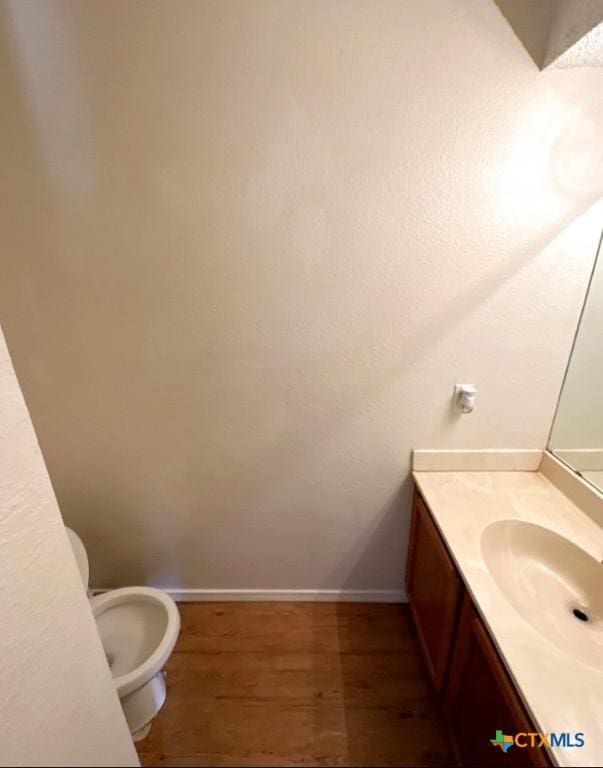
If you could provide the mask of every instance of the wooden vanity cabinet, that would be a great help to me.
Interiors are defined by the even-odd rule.
[[[461,595],[461,580],[436,527],[420,495],[415,491],[412,517],[406,579],[409,604],[425,660],[435,688],[439,693],[442,689]]]
[[[499,729],[508,734],[536,732],[486,628],[478,614],[440,534],[419,493],[415,491],[406,579],[408,597],[412,616],[426,663],[447,718],[461,766],[551,766],[545,749],[511,747],[506,754],[489,743]]]
[[[532,724],[506,671],[495,647],[482,621],[476,612],[469,594],[465,592],[454,644],[451,649],[448,673],[443,699],[444,707],[462,764],[468,766],[550,766],[544,749],[511,747],[506,754],[491,745],[489,740],[494,737],[497,728],[508,734],[535,732],[536,728]]]

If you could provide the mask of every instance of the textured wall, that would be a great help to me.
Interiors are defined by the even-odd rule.
[[[35,765],[134,765],[138,763],[64,528],[28,413],[0,330],[0,627],[0,765]]]
[[[184,587],[397,589],[401,584],[408,522],[409,458],[412,447],[543,447],[546,439],[601,225],[603,72],[594,69],[540,73],[494,4],[483,0],[372,0],[107,2],[4,2],[3,9],[1,165],[11,187],[0,208],[3,239],[0,312],[65,518],[82,535],[91,556],[93,581],[102,586],[142,582]],[[475,383],[479,389],[476,413],[458,419],[449,408],[456,381]]]
[[[551,4],[551,24],[548,37],[547,47],[543,60],[543,66],[549,65],[566,67],[587,65],[592,66],[603,66],[603,0],[556,0]]]

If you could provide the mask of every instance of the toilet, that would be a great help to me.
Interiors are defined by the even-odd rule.
[[[153,719],[164,704],[166,697],[166,689],[164,668],[171,654],[177,639],[180,627],[180,616],[176,605],[170,596],[160,590],[149,587],[125,587],[90,597],[91,608],[122,707],[134,741],[139,741],[147,736]],[[66,526],[67,532],[81,576],[85,591],[89,589],[89,565],[86,550],[79,536]]]

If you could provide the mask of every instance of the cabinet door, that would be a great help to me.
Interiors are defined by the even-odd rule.
[[[445,674],[460,601],[461,583],[453,563],[429,513],[417,491],[414,498],[406,579],[409,603],[423,653],[436,690],[442,689]]]
[[[502,766],[508,767],[550,765],[546,751],[538,748],[520,748],[514,745],[505,753],[490,743],[490,739],[495,739],[497,729],[504,734],[527,733],[537,730],[532,724],[514,688],[491,640],[468,595],[465,595],[454,648],[452,654],[444,697],[445,706],[459,755],[464,766]]]

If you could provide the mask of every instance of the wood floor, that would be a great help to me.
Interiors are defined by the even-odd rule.
[[[292,765],[385,766],[437,766],[454,764],[450,743],[430,687],[405,606],[381,604],[273,603],[180,603],[183,630],[167,668],[168,697],[147,738],[137,745],[143,766],[271,766]]]

